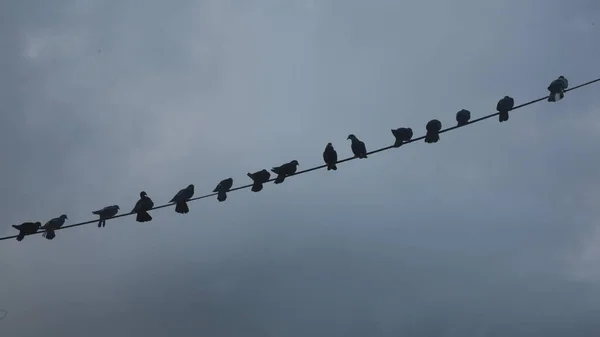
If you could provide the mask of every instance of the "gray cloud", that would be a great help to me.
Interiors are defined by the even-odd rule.
[[[129,218],[110,221],[104,231],[91,226],[59,232],[54,242],[31,236],[22,242],[2,241],[0,265],[3,269],[0,308],[10,312],[0,323],[2,336],[166,336],[291,336],[322,335],[345,336],[597,336],[599,308],[597,207],[598,99],[596,86],[569,93],[566,100],[556,104],[541,103],[512,113],[507,124],[492,120],[445,135],[437,145],[416,144],[342,165],[337,172],[316,171],[255,194],[245,191],[233,194],[224,205],[210,199],[191,204],[191,214],[182,217],[170,209],[154,212],[155,221],[142,225]],[[68,214],[71,222],[90,219],[93,209],[116,203],[128,211],[143,188],[159,203],[167,202],[177,190],[193,182],[199,193],[209,192],[221,179],[232,176],[237,184],[248,183],[246,173],[297,159],[302,169],[319,163],[326,142],[333,142],[342,157],[350,154],[347,134],[355,133],[372,149],[391,143],[391,127],[410,126],[420,136],[428,119],[438,118],[447,126],[454,124],[454,112],[467,107],[475,117],[492,112],[497,100],[508,93],[519,103],[544,95],[548,82],[562,73],[575,85],[598,76],[598,3],[578,0],[566,7],[559,1],[458,2],[326,1],[185,1],[176,4],[128,1],[108,3],[93,0],[74,3],[29,1],[0,4],[3,51],[0,57],[2,167],[4,233],[13,234],[10,224]]]

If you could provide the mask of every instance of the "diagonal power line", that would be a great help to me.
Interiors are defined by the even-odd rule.
[[[440,130],[439,134],[455,130],[456,129],[468,126],[495,116],[499,115],[499,111],[473,120],[462,126],[455,126]],[[513,111],[542,101],[548,98],[550,96],[545,96],[513,107],[510,111]],[[81,226],[89,224],[97,223],[98,219],[91,220],[64,226],[56,230],[59,230]],[[295,176],[306,173],[325,168],[327,165],[321,165],[299,171],[287,177]],[[600,78],[598,78],[565,90],[565,92],[572,91],[595,83],[600,82]],[[393,144],[367,153],[369,155],[389,150],[395,148]],[[194,201],[215,196],[219,193],[212,193],[192,198],[188,201]],[[249,188],[253,185],[252,184],[248,184],[230,189],[227,193]],[[152,208],[152,210],[161,209],[175,205],[175,203],[168,203]],[[122,213],[106,220],[108,220],[133,215],[136,213]],[[425,135],[402,143],[403,145],[425,139]],[[358,158],[356,157],[350,157],[338,161],[337,164],[347,162]],[[12,236],[0,237],[0,241],[16,238],[17,234]],[[274,177],[266,182],[275,181]],[[42,233],[45,231],[38,231],[36,234]]]

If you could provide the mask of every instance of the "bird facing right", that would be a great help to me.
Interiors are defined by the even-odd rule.
[[[295,174],[297,170],[297,168],[299,164],[297,160],[293,160],[289,162],[281,165],[277,167],[274,167],[270,170],[277,175],[276,179],[274,181],[275,184],[279,184],[283,183],[286,177],[287,176]]]
[[[190,184],[185,188],[180,190],[169,202],[176,203],[175,212],[182,214],[186,214],[189,213],[189,208],[187,202],[193,197],[194,193],[194,185]]]

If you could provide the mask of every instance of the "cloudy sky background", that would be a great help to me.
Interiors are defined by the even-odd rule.
[[[514,112],[506,124],[493,119],[444,135],[437,145],[416,144],[342,164],[337,172],[318,171],[265,187],[262,193],[236,192],[223,204],[211,198],[190,204],[191,212],[183,217],[169,208],[154,212],[154,222],[140,225],[131,216],[108,222],[103,230],[91,225],[58,232],[53,242],[38,236],[0,242],[0,307],[9,313],[0,323],[1,336],[148,336],[424,336],[596,336],[600,335],[600,212],[597,191],[600,184],[600,86],[590,86],[567,94],[567,99],[556,104],[544,102]],[[439,118],[446,127],[454,124],[454,112],[466,107],[476,117],[492,112],[499,98],[510,94],[518,104],[545,95],[548,82],[564,74],[573,86],[600,76],[600,3],[592,0],[535,0],[479,1],[303,0],[109,1],[23,0],[0,2],[0,92],[2,235],[13,235],[12,223],[47,220],[66,212],[72,223],[91,219],[91,211],[114,203],[129,211],[143,188],[159,205],[169,200],[178,190],[193,182],[199,195],[210,192],[220,180],[232,176],[236,186],[250,181],[245,174],[297,159],[302,169],[321,164],[323,147],[332,141],[341,157],[350,155],[348,133],[355,133],[371,150],[394,142],[389,129],[408,125],[420,136],[428,119]]]

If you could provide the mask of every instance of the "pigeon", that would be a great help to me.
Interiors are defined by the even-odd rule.
[[[247,173],[248,177],[249,177],[253,180],[253,184],[251,190],[254,192],[258,192],[262,190],[263,188],[263,184],[269,181],[270,179],[270,173],[265,169],[263,169],[263,170],[252,173]]]
[[[175,212],[182,214],[186,214],[189,213],[189,208],[187,202],[193,197],[194,193],[194,185],[190,184],[186,188],[179,191],[170,201],[171,202],[176,203]]]
[[[568,80],[563,76],[559,76],[556,80],[552,81],[550,85],[548,86],[547,90],[551,92],[548,98],[548,102],[555,102],[560,100],[564,98],[564,92],[568,87]]]
[[[328,143],[323,153],[323,159],[327,166],[327,170],[337,170],[337,166],[336,165],[338,158],[337,153],[333,147],[332,143]]]
[[[107,219],[111,218],[117,214],[120,209],[118,205],[111,205],[113,206],[108,206],[96,211],[93,211],[92,213],[99,216],[98,228],[103,227],[105,227],[106,222],[106,218]]]
[[[233,180],[232,178],[228,178],[223,180],[222,180],[213,191],[214,193],[218,193],[217,195],[217,199],[220,203],[221,202],[225,201],[227,198],[227,193],[231,188],[233,184]]]
[[[425,139],[424,139],[426,143],[436,143],[438,142],[440,138],[439,133],[442,129],[442,125],[440,121],[436,119],[433,119],[428,122],[426,126],[426,132]]]
[[[500,100],[497,104],[497,110],[499,113],[499,122],[501,122],[508,121],[509,117],[509,113],[508,112],[513,109],[514,105],[514,99],[508,96],[506,96]]]
[[[147,212],[154,207],[154,203],[147,195],[146,191],[140,191],[140,198],[135,205],[131,213],[136,213],[136,222],[148,222],[152,220],[151,215]]]
[[[293,160],[289,162],[282,165],[278,167],[274,167],[270,170],[277,175],[276,179],[274,181],[275,184],[279,184],[285,181],[286,176],[292,175],[296,173],[297,167],[299,164],[297,160]]]
[[[67,215],[63,214],[57,218],[54,218],[48,221],[44,226],[40,227],[40,229],[44,229],[46,231],[42,234],[46,239],[50,240],[54,239],[56,235],[55,231],[60,228],[64,225],[66,219],[68,219]]]
[[[457,126],[463,126],[468,124],[471,117],[471,114],[469,110],[462,109],[456,113],[456,116]]]
[[[39,230],[41,226],[40,222],[25,222],[19,225],[13,225],[11,226],[19,231],[19,233],[17,237],[16,240],[20,242],[24,239],[26,235],[30,235],[34,234]]]
[[[412,140],[413,132],[411,128],[399,128],[397,129],[392,129],[391,131],[395,138],[395,142],[393,146],[397,148],[398,147],[400,147],[403,143],[409,141],[411,138]]]
[[[346,138],[350,140],[351,140],[351,148],[354,155],[359,158],[367,158],[367,153],[365,143],[359,140],[355,135],[351,134]]]

